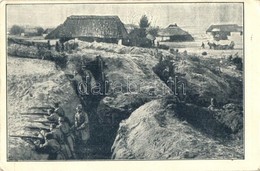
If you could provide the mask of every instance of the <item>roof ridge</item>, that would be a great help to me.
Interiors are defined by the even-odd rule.
[[[120,18],[116,15],[72,15],[66,18],[71,19],[77,19],[92,18]]]

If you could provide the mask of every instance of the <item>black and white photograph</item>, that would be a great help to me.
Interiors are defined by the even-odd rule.
[[[51,160],[58,161],[150,161],[203,160],[245,160],[245,123],[244,64],[245,60],[244,2],[183,2],[95,3],[48,3],[36,4],[32,3],[6,4],[6,149],[6,157],[9,162],[35,161],[46,162]]]

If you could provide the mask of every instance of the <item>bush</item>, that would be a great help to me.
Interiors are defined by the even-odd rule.
[[[191,61],[197,62],[200,62],[200,58],[197,56],[192,56],[190,57]]]
[[[203,56],[207,55],[207,52],[203,51],[205,52],[202,52],[202,55],[205,55]]]
[[[160,49],[169,50],[169,46],[165,45],[159,45],[158,48]]]
[[[240,70],[244,69],[243,68],[242,58],[238,57],[236,57],[232,59],[232,62],[236,65],[236,69]]]
[[[10,34],[15,35],[19,35],[24,32],[24,29],[21,27],[17,25],[13,25],[10,30]]]
[[[37,35],[40,36],[43,34],[44,30],[42,27],[38,27],[36,28],[37,30]]]

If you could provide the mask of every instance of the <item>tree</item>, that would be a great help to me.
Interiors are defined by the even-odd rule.
[[[24,32],[24,29],[21,27],[17,25],[13,25],[10,30],[10,34],[15,35],[19,35]]]
[[[147,29],[147,33],[150,34],[155,37],[158,35],[159,27],[150,27],[148,28]]]
[[[139,25],[140,28],[145,29],[150,26],[150,24],[146,15],[143,15],[140,20]]]
[[[37,30],[37,35],[41,36],[43,34],[44,30],[42,27],[38,27],[36,28]]]

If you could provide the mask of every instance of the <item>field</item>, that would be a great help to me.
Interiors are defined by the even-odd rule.
[[[170,48],[177,49],[181,52],[185,51],[186,50],[189,54],[193,54],[201,56],[202,52],[207,52],[207,55],[206,55],[202,57],[211,58],[217,58],[215,57],[221,58],[221,57],[225,58],[229,56],[230,55],[238,54],[238,56],[243,57],[243,42],[242,37],[235,37],[231,40],[226,40],[218,41],[214,41],[210,35],[209,34],[201,33],[194,33],[196,34],[192,34],[195,40],[194,42],[161,42],[161,44],[164,44],[170,47]],[[208,40],[210,42],[215,42],[216,44],[220,44],[224,45],[226,44],[230,44],[231,41],[234,41],[235,42],[235,46],[233,50],[216,50],[210,49],[208,45],[207,44]],[[201,47],[202,43],[202,41],[205,45],[205,49],[204,49]]]

